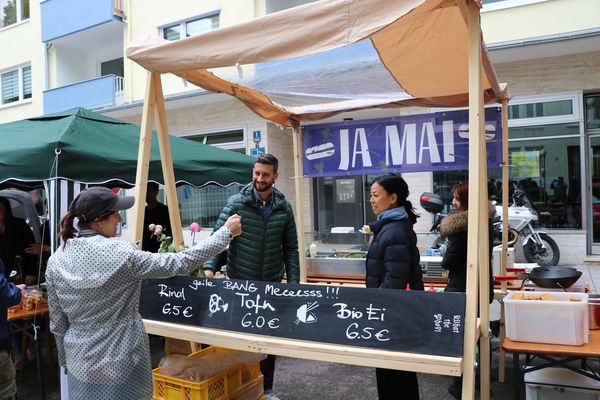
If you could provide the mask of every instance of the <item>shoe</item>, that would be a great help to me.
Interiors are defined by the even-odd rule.
[[[448,389],[449,394],[453,396],[456,399],[461,399],[462,393],[462,385],[460,385],[455,382],[449,386]]]
[[[265,390],[264,395],[264,400],[281,400],[271,391],[273,390]]]

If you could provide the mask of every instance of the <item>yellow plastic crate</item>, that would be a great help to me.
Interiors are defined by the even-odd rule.
[[[201,382],[195,382],[171,377],[159,373],[159,368],[153,369],[153,400],[220,400],[253,399],[260,400],[264,398],[262,387],[263,377],[260,371],[260,363],[249,365],[239,364],[227,370],[217,374]],[[212,346],[189,355],[189,357],[201,357],[209,352],[222,353],[230,352],[231,350]]]

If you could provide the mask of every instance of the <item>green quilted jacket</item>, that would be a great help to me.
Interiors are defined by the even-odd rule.
[[[299,283],[299,258],[297,234],[293,212],[290,204],[281,192],[273,188],[273,203],[272,212],[266,222],[253,194],[253,185],[249,184],[237,194],[230,197],[220,215],[214,228],[215,232],[225,223],[228,217],[236,213],[242,217],[242,234],[234,239],[230,244],[227,255],[227,270],[229,278],[234,279],[280,282],[285,271],[287,275],[287,281],[293,283]],[[218,255],[204,264],[204,269],[215,271],[218,267],[217,263]]]

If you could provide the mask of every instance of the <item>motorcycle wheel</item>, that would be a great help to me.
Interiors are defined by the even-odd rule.
[[[523,246],[524,255],[528,263],[536,263],[541,266],[554,266],[558,264],[560,256],[560,251],[555,241],[551,237],[544,233],[539,233],[540,240],[545,243],[546,249],[543,249],[531,240]]]

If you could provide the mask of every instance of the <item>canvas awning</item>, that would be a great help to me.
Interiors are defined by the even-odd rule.
[[[149,71],[159,73],[172,73],[206,90],[233,95],[261,116],[284,126],[298,126],[301,122],[325,118],[340,112],[376,107],[419,106],[436,107],[466,106],[468,102],[468,33],[465,7],[460,7],[455,0],[325,0],[311,3],[254,19],[244,23],[176,41],[168,41],[158,37],[146,37],[132,42],[127,51],[128,57]],[[499,102],[502,92],[482,42],[482,76],[485,102]]]
[[[85,183],[128,188],[135,185],[140,130],[139,126],[95,113],[83,108],[76,108],[61,112],[12,122],[0,125],[0,136],[3,142],[0,151],[0,187],[19,187],[25,189],[42,187],[42,181],[58,178]],[[170,135],[169,139],[172,150],[176,183],[198,186],[214,183],[224,186],[234,183],[248,183],[251,179],[252,157]],[[151,150],[149,164],[149,179],[160,183],[164,183],[158,144],[155,140]]]

